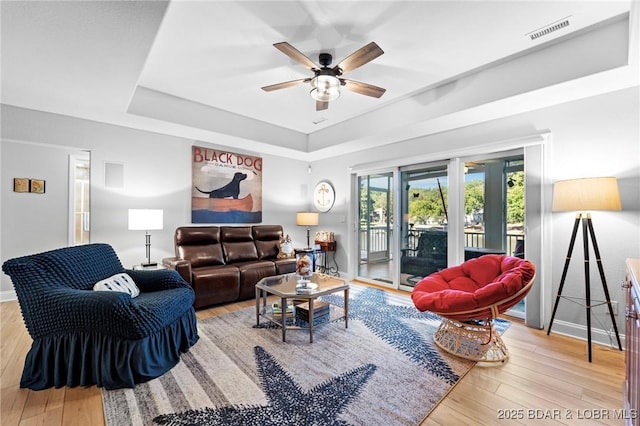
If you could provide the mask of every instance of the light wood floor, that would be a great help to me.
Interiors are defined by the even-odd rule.
[[[511,352],[511,360],[499,367],[474,367],[453,389],[421,424],[425,425],[562,424],[600,424],[623,425],[625,421],[615,418],[623,406],[624,352],[594,344],[593,363],[586,362],[586,342],[527,328],[516,320],[505,333],[504,339]],[[101,391],[97,387],[51,389],[37,392],[18,388],[25,355],[32,342],[24,326],[17,302],[0,302],[0,399],[0,422],[1,426],[26,425],[104,425]],[[254,301],[245,301],[236,304],[199,311],[197,318],[201,319],[254,305]],[[596,422],[595,417],[607,417]]]

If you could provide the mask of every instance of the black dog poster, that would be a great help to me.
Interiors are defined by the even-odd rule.
[[[260,223],[262,219],[262,158],[204,147],[192,146],[192,223]]]

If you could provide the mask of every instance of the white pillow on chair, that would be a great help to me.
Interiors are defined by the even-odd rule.
[[[140,292],[133,280],[127,273],[119,273],[96,283],[93,288],[94,291],[113,291],[127,293],[133,298],[139,295]]]

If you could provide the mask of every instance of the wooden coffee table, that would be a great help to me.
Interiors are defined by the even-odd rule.
[[[348,312],[349,284],[342,279],[323,274],[315,273],[309,281],[318,288],[311,289],[300,288],[296,274],[278,275],[261,279],[255,286],[256,296],[256,317],[257,325],[260,325],[260,318],[262,317],[280,326],[282,330],[282,340],[286,342],[286,331],[293,329],[308,329],[310,342],[313,343],[313,331],[315,327],[343,319],[345,324],[345,328],[348,328]],[[321,296],[336,293],[341,291],[344,295],[344,308],[330,304],[328,321],[314,325],[314,302]],[[289,300],[309,304],[309,309],[307,325],[302,325],[300,320],[295,318],[287,318],[285,308]],[[280,298],[280,306],[284,308],[282,314],[276,317],[267,306],[267,298],[270,294]]]

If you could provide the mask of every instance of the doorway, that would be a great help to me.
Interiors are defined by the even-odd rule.
[[[358,200],[357,235],[358,259],[356,276],[386,285],[393,284],[394,258],[392,253],[393,241],[393,172],[357,176]]]
[[[88,151],[83,153],[69,155],[69,245],[72,246],[86,244],[90,243],[90,155]]]

